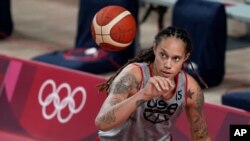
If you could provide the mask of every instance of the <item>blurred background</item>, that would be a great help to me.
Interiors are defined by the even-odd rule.
[[[13,34],[10,37],[0,41],[0,53],[24,59],[30,59],[36,56],[54,51],[63,50],[74,48],[76,37],[77,23],[77,19],[79,7],[79,0],[27,0],[23,1],[17,0],[12,0],[11,5],[11,9],[14,26]],[[243,90],[250,89],[250,66],[249,62],[250,58],[250,33],[248,33],[249,23],[244,22],[228,17],[227,20],[227,40],[225,65],[226,71],[222,83],[218,86],[206,89],[205,94],[206,101],[214,103],[221,104],[221,96],[228,91],[237,90]],[[139,25],[138,41],[141,49],[150,47],[152,45],[154,36],[158,31],[157,20],[158,16],[156,11],[152,11],[145,22]],[[164,26],[167,26],[171,25],[172,15],[172,7],[170,6],[164,16]],[[140,5],[139,14],[139,20],[142,19],[149,7],[149,5],[144,3]],[[235,0],[232,2],[245,3],[245,0]],[[106,77],[111,75],[112,73],[99,74]]]

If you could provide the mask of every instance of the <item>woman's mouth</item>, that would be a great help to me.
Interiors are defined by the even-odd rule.
[[[162,71],[163,76],[166,77],[170,77],[171,75],[171,73],[166,71]]]

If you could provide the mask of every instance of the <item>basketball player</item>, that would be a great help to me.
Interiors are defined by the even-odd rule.
[[[183,110],[186,110],[187,116],[189,122],[192,141],[210,141],[207,127],[203,112],[204,96],[200,87],[193,77],[186,73],[183,68],[184,64],[188,59],[192,50],[191,42],[189,37],[185,30],[174,27],[169,27],[162,30],[156,35],[153,47],[135,57],[134,59],[129,60],[127,64],[122,68],[106,82],[100,85],[99,86],[100,91],[108,91],[108,96],[101,108],[95,120],[97,128],[99,129],[99,140],[113,140],[120,141],[131,140],[136,141],[140,140],[159,141],[168,141],[172,140],[171,130],[180,114]]]

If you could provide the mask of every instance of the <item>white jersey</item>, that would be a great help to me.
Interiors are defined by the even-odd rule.
[[[186,102],[186,93],[187,81],[185,72],[181,71],[178,75],[177,79],[176,88],[175,94],[169,99],[165,100],[160,97],[153,98],[152,100],[147,101],[139,106],[136,111],[132,114],[128,120],[116,128],[112,129],[108,131],[99,131],[99,137],[101,141],[171,141],[171,130],[182,110]],[[147,63],[135,63],[140,66],[143,77],[141,88],[145,86],[150,77],[150,73],[149,68]]]

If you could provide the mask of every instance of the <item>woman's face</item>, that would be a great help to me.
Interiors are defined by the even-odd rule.
[[[154,46],[155,61],[154,62],[153,71],[154,75],[157,75],[169,78],[173,78],[179,73],[182,68],[182,66],[186,59],[188,58],[189,54],[186,54],[185,51],[186,45],[182,40],[175,37],[168,37],[164,39],[157,45],[159,46]]]

